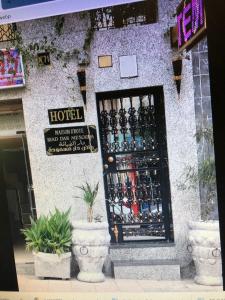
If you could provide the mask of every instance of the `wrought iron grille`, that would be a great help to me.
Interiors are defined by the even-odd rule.
[[[158,90],[152,89],[155,91],[148,90],[128,91],[129,96],[121,95],[100,94],[98,103],[100,132],[101,137],[106,197],[108,215],[112,240],[112,242],[121,242],[137,240],[172,240],[172,228],[167,157],[165,125],[163,103]]]
[[[15,39],[16,25],[17,24],[3,24],[5,25],[0,25],[0,42],[10,41]]]
[[[133,25],[140,25],[154,23],[157,21],[157,0],[147,0],[139,2],[117,6],[106,7],[91,11],[91,23],[93,28],[97,30],[111,29],[116,28]]]

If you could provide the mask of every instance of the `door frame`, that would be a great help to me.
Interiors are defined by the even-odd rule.
[[[19,291],[18,285],[16,269],[15,264],[14,251],[13,247],[11,231],[9,215],[8,210],[7,200],[5,190],[5,184],[4,180],[1,150],[0,151],[0,182],[1,180],[0,189],[0,200],[1,198],[0,205],[0,241],[1,239],[0,248],[0,254],[1,258],[0,269],[0,291]]]
[[[174,242],[173,227],[172,209],[171,202],[170,179],[169,175],[168,156],[168,152],[166,139],[167,135],[166,127],[164,97],[163,86],[156,86],[152,87],[148,87],[131,89],[118,90],[114,91],[100,92],[96,93],[97,115],[98,119],[99,131],[101,150],[102,164],[104,168],[104,158],[105,154],[102,147],[103,143],[101,132],[100,117],[100,106],[99,104],[101,100],[106,100],[112,98],[127,97],[137,95],[145,94],[150,92],[155,95],[160,102],[159,107],[160,107],[159,112],[163,120],[162,128],[165,135],[165,141],[161,140],[162,135],[158,135],[158,138],[160,146],[160,155],[163,155],[162,151],[163,143],[165,144],[164,149],[167,159],[166,166],[161,162],[160,170],[164,169],[163,177],[161,175],[161,186],[162,198],[168,199],[168,203],[162,203],[166,218],[165,219],[165,224],[168,224],[165,235],[166,237],[165,239],[149,240],[141,240],[141,242],[153,243],[164,242]],[[106,202],[107,219],[109,224],[109,231],[112,239],[110,243],[115,243],[115,238],[113,238],[113,233],[110,225],[110,211],[109,206]],[[106,197],[106,191],[107,181],[105,172],[103,172],[104,191]],[[125,241],[118,244],[125,244],[140,243],[136,241]],[[119,232],[119,242],[123,238]],[[162,179],[167,177],[166,184]]]

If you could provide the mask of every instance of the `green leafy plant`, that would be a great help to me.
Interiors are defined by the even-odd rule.
[[[79,186],[75,186],[78,188],[82,190],[83,192],[83,197],[74,197],[77,198],[83,199],[86,204],[87,204],[88,208],[87,218],[88,222],[92,222],[93,220],[93,206],[95,202],[96,197],[98,192],[99,184],[99,182],[92,188],[90,184],[87,182],[84,183],[86,184]]]
[[[201,204],[201,214],[202,220],[206,221],[212,218],[212,214],[216,208],[217,203],[216,198],[217,197],[216,192],[216,184],[215,163],[214,156],[210,155],[208,157],[202,160],[199,164],[197,169],[191,166],[187,166],[184,175],[184,181],[177,186],[181,189],[187,189],[194,188],[200,184],[204,190],[204,200]],[[195,136],[198,143],[204,138],[209,148],[213,146],[213,128],[203,128],[198,130]]]
[[[89,51],[90,50],[90,46],[94,36],[94,32],[95,32],[94,28],[91,27],[87,29],[84,42],[83,46],[83,50],[85,51]]]
[[[64,26],[65,21],[65,17],[62,15],[56,17],[55,30],[57,35],[60,36],[62,34]]]
[[[76,48],[72,48],[69,50],[65,50],[58,46],[58,41],[63,34],[65,18],[64,16],[58,16],[54,27],[56,34],[47,36],[43,36],[43,38],[29,43],[23,41],[22,33],[18,28],[15,32],[15,39],[11,41],[11,46],[19,50],[23,57],[23,60],[26,67],[25,70],[27,75],[29,75],[28,66],[32,67],[36,64],[37,67],[37,53],[47,52],[54,56],[58,60],[64,60],[64,67],[66,66],[68,61],[72,59],[78,59],[79,54],[84,51],[86,52],[90,51],[90,46],[94,36],[94,29],[91,27],[87,28],[84,39],[83,45],[81,49]]]
[[[72,234],[72,230],[71,225],[69,221],[69,217],[70,209],[65,212],[61,212],[55,207],[55,212],[50,214],[49,216],[40,216],[35,222],[31,217],[31,227],[21,230],[25,237],[26,245],[27,250],[31,250],[35,252],[40,252],[56,254],[60,255],[61,254],[71,251]]]

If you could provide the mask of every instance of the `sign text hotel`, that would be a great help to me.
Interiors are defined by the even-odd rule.
[[[84,115],[84,111],[83,107],[67,107],[69,108],[52,109],[48,110],[49,122],[51,125],[54,124],[75,123],[78,122],[84,122],[85,120]]]

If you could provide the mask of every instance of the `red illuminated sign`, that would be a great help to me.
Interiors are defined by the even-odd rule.
[[[204,6],[204,0],[183,0],[177,9],[177,21],[178,43],[178,49],[181,51],[185,49],[190,50],[199,39],[205,34],[206,30],[206,22]]]

